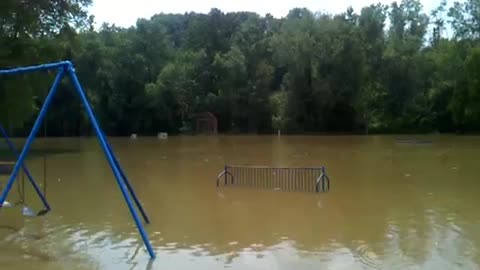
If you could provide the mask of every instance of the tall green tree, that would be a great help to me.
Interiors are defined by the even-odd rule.
[[[0,67],[11,67],[61,59],[71,57],[70,48],[75,45],[74,38],[75,32],[90,28],[93,21],[93,17],[88,16],[87,9],[92,2],[91,0],[28,0],[24,1],[7,0],[0,2]],[[23,126],[38,109],[38,101],[43,99],[45,92],[37,88],[49,88],[48,81],[45,77],[33,76],[20,78],[0,80],[0,107],[3,111],[0,115],[0,121],[9,127],[10,131]]]
[[[0,67],[7,67],[68,59],[74,62],[80,79],[105,130],[108,134],[125,135],[132,133],[155,134],[160,131],[192,133],[197,113],[208,111],[218,116],[220,132],[267,133],[280,129],[286,132],[443,132],[470,132],[480,130],[478,69],[480,37],[479,0],[468,0],[451,4],[444,1],[432,11],[424,10],[419,0],[403,0],[390,5],[372,4],[357,11],[350,8],[339,14],[314,13],[304,8],[294,8],[282,19],[269,15],[263,16],[250,12],[224,12],[215,8],[206,13],[162,14],[139,20],[134,26],[126,28],[105,24],[98,29],[93,28],[94,19],[86,11],[92,0],[17,1],[7,0],[0,3]],[[32,126],[33,116],[41,105],[54,74],[3,79],[0,83],[0,121],[22,135]],[[73,91],[66,91],[71,87],[65,80],[48,116],[50,133],[57,135],[89,134],[89,125]],[[453,29],[453,35],[449,36],[447,29]]]

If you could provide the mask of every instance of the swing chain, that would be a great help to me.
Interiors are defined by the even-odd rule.
[[[47,114],[45,114],[44,127],[44,140],[43,159],[43,192],[46,199],[47,197],[47,158],[46,154],[47,146],[46,148],[47,142],[46,143],[47,133]]]

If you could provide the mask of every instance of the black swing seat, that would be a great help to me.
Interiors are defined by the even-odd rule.
[[[15,164],[15,162],[11,161],[0,161],[0,175],[10,175],[12,171]]]
[[[49,209],[44,209],[40,210],[37,214],[37,216],[42,216],[46,214],[51,210]]]

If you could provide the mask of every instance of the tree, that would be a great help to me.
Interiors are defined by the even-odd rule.
[[[23,1],[5,0],[0,5],[0,66],[7,67],[30,64],[47,61],[53,59],[68,58],[69,48],[74,46],[73,36],[76,29],[80,30],[88,28],[92,22],[93,18],[88,16],[87,7],[91,4],[92,0],[27,0]],[[3,112],[0,118],[3,123],[7,123],[10,129],[22,127],[38,109],[37,100],[42,100],[41,94],[45,94],[44,90],[40,91],[38,88],[48,89],[49,85],[45,77],[35,76],[30,76],[26,78],[16,78],[0,84],[0,94],[3,98],[0,102]]]
[[[132,133],[153,134],[161,131],[176,132],[191,132],[194,118],[198,112],[209,111],[218,116],[220,132],[269,133],[279,128],[286,132],[384,132],[477,131],[480,127],[478,68],[480,37],[479,0],[468,0],[448,6],[445,0],[427,16],[419,0],[403,0],[389,5],[375,4],[364,7],[358,12],[351,7],[338,14],[313,13],[305,8],[294,8],[283,19],[277,19],[270,15],[263,16],[250,12],[226,12],[213,8],[208,13],[160,14],[138,21],[134,26],[127,28],[104,24],[98,29],[93,28],[94,18],[88,15],[87,9],[92,0],[17,1],[7,0],[0,4],[0,66],[7,67],[68,59],[73,61],[95,111],[108,134],[123,135]],[[52,81],[54,74],[43,76],[18,77],[0,81],[0,120],[21,135],[29,129]],[[63,89],[72,86],[61,84],[61,90],[53,102],[62,105],[53,107],[48,116],[50,133],[56,135],[76,135],[88,133],[86,117],[81,111],[75,96]],[[446,35],[446,28],[455,30],[452,39]]]
[[[450,22],[452,27],[455,32],[455,37],[461,39],[469,38],[472,39],[476,39],[480,38],[480,1],[476,0],[467,0],[464,2],[454,2],[454,6],[449,9],[448,15],[450,18]]]
[[[360,36],[362,40],[363,49],[365,53],[364,80],[356,100],[355,105],[364,126],[366,134],[370,129],[377,130],[382,130],[386,129],[385,109],[383,108],[388,94],[387,90],[384,86],[382,80],[382,69],[384,65],[384,53],[386,45],[384,30],[388,7],[380,4],[376,4],[362,9],[359,18],[359,26]]]
[[[198,111],[196,107],[203,97],[199,90],[198,83],[195,79],[198,75],[201,69],[201,60],[207,56],[204,51],[195,52],[188,51],[177,55],[174,62],[166,65],[159,74],[156,83],[146,84],[146,90],[149,102],[149,108],[155,118],[162,122],[167,124],[168,130],[172,132],[187,131],[192,129],[192,123],[194,115]],[[164,114],[168,115],[165,118]]]

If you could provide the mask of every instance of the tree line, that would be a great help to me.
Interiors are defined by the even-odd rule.
[[[337,132],[375,133],[406,132],[474,132],[480,130],[480,0],[470,0],[449,4],[444,1],[432,11],[426,13],[418,0],[404,0],[387,5],[374,4],[357,11],[350,8],[340,14],[316,13],[304,8],[293,8],[283,19],[249,12],[224,12],[214,8],[208,13],[158,14],[148,19],[139,19],[134,27],[125,28],[104,24],[98,29],[93,28],[94,18],[86,11],[92,0],[6,0],[0,12],[0,68],[70,59],[74,63],[77,72],[105,132],[111,135],[126,135],[133,133],[150,135],[158,132],[183,133],[195,132],[195,116],[201,112],[212,112],[218,119],[219,133],[271,133],[279,129],[292,133]],[[37,74],[0,79],[0,122],[12,132],[23,134],[29,130],[53,79],[54,74]],[[90,132],[89,123],[74,91],[68,91],[71,83],[65,79],[47,117],[48,135],[84,135]]]

